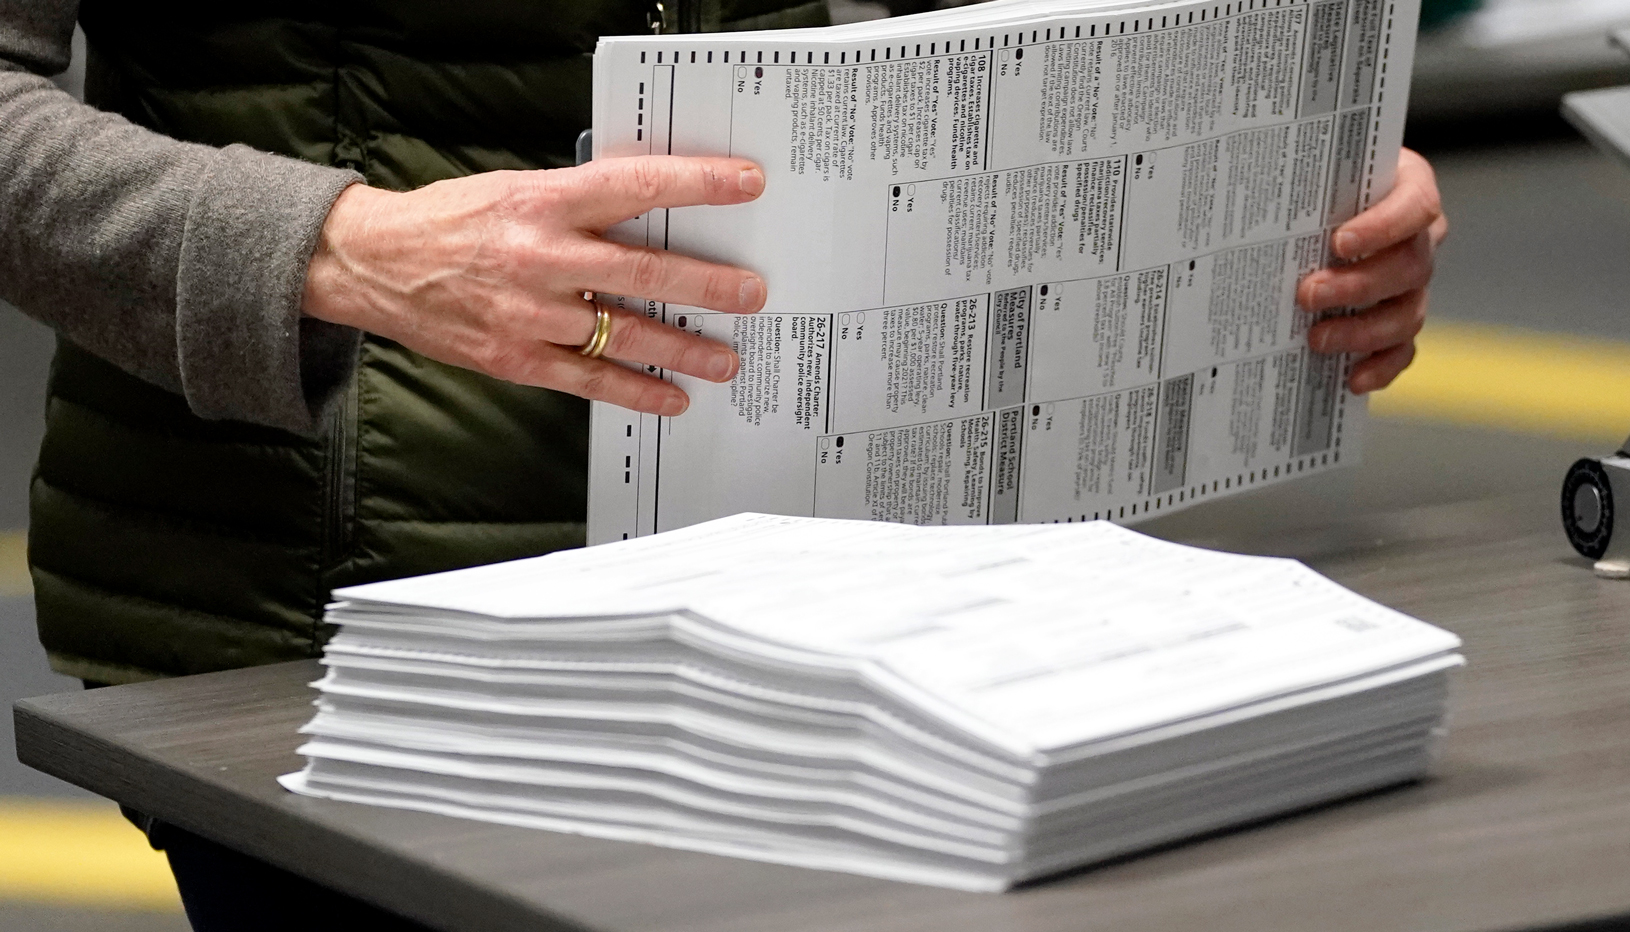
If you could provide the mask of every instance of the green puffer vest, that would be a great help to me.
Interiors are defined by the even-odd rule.
[[[317,439],[243,423],[202,421],[181,400],[61,341],[49,386],[47,429],[31,491],[30,553],[41,637],[56,671],[112,683],[312,657],[323,641],[322,608],[334,587],[532,555],[583,543],[588,409],[581,399],[504,383],[426,360],[386,340],[364,341],[355,379]],[[176,138],[218,145],[235,143],[362,172],[373,185],[402,190],[481,171],[571,165],[576,136],[590,121],[591,56],[597,36],[649,31],[699,31],[820,25],[827,20],[822,0],[667,0],[665,12],[654,0],[253,0],[232,4],[84,0],[80,17],[90,45],[87,97],[92,103]]]

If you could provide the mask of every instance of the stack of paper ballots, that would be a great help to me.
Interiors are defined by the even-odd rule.
[[[1107,523],[937,528],[747,514],[640,539],[515,562],[342,590],[327,617],[341,628],[328,648],[303,771],[283,779],[297,793],[973,890],[989,890],[1182,838],[1423,776],[1444,728],[1447,671],[1461,664],[1456,636],[1359,597],[1294,561],[1211,552],[1159,541]]]

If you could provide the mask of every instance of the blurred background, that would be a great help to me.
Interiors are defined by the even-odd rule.
[[[1373,398],[1373,426],[1362,466],[1162,519],[1141,529],[1195,541],[1222,540],[1244,525],[1268,532],[1312,525],[1332,511],[1373,512],[1558,488],[1565,468],[1578,456],[1611,452],[1630,432],[1630,168],[1588,148],[1557,116],[1558,97],[1567,90],[1630,83],[1630,59],[1605,41],[1612,27],[1630,28],[1630,0],[1427,0],[1407,141],[1433,160],[1453,230],[1440,254],[1431,317],[1416,364],[1395,387]],[[178,932],[187,928],[162,860],[108,803],[15,763],[9,714],[0,715],[0,928],[12,932]],[[35,638],[25,557],[27,483],[39,437],[53,337],[46,329],[0,303],[0,698],[7,706],[17,698],[79,688],[78,682],[51,674]],[[835,19],[849,21],[932,8],[933,0],[899,0],[891,5],[832,0]],[[61,85],[77,93],[83,49]]]

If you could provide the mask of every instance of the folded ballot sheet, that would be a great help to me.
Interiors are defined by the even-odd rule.
[[[1164,542],[1106,522],[927,528],[865,521],[743,514],[657,535],[519,561],[339,590],[327,616],[340,629],[327,648],[302,771],[282,779],[296,793],[963,889],[994,891],[1062,870],[1424,775],[1444,726],[1447,673],[1461,663],[1456,636],[1362,598],[1292,560],[1218,553]]]
[[[596,402],[591,429],[588,535],[591,544],[644,535],[744,511],[927,524],[995,524],[1106,519],[1125,523],[1358,462],[1363,446],[1365,402],[1344,389],[1350,359],[1310,352],[1305,336],[1312,317],[1295,307],[1296,282],[1329,262],[1330,233],[1391,190],[1408,102],[1418,0],[1001,0],[905,17],[826,28],[603,37],[594,56],[594,158],[643,155],[742,156],[763,166],[767,187],[750,205],[656,209],[606,232],[621,242],[735,264],[765,277],[768,304],[753,316],[602,295],[630,311],[736,347],[742,369],[728,385],[650,369],[688,391],[691,406],[670,419]]]

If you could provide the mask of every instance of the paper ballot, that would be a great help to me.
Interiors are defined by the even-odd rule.
[[[1417,14],[1417,0],[1247,0],[1223,4],[999,0],[977,6],[818,30],[603,38],[595,57],[594,157],[664,154],[746,156],[765,168],[767,190],[753,205],[656,210],[610,232],[613,238],[752,268],[770,285],[767,308],[748,317],[618,299],[633,311],[732,345],[741,353],[741,374],[724,386],[652,369],[691,394],[686,414],[667,419],[596,403],[592,420],[590,542],[621,540],[744,511],[938,525],[1136,519],[1356,461],[1365,405],[1343,389],[1348,360],[1310,353],[1304,337],[1311,319],[1293,306],[1296,281],[1329,262],[1329,232],[1389,191],[1402,135]]]
[[[284,779],[295,792],[974,890],[989,890],[1206,831],[1421,776],[1443,727],[1447,671],[1461,663],[1455,636],[1357,596],[1294,561],[1216,553],[1158,541],[1108,523],[925,528],[872,522],[745,514],[645,538],[527,560],[341,590],[327,617],[341,629],[328,648],[304,771]]]

